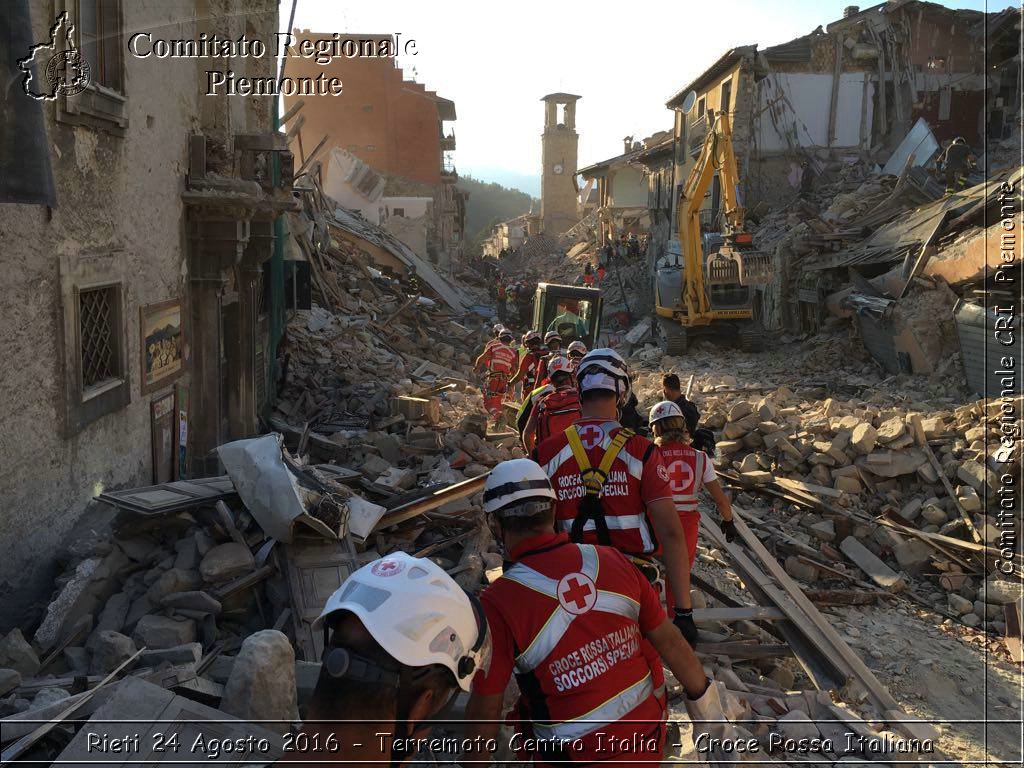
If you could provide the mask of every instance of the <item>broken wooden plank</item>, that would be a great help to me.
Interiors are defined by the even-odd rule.
[[[857,654],[850,647],[789,576],[784,569],[752,532],[734,507],[734,514],[736,530],[746,544],[756,555],[784,591],[806,615],[806,620],[826,639],[828,647],[821,649],[843,665],[849,674],[857,678],[877,707],[895,728],[899,729],[913,738],[937,740],[938,731],[926,721],[912,719],[902,712],[897,701]],[[728,550],[736,548],[735,544],[724,543]]]
[[[788,644],[768,644],[750,643],[739,641],[726,641],[722,642],[699,642],[695,652],[699,655],[717,655],[728,656],[734,659],[748,659],[771,658],[789,656],[794,654],[793,650]]]
[[[735,569],[756,601],[760,604],[779,608],[786,615],[788,620],[762,625],[787,642],[810,679],[820,689],[840,688],[846,683],[848,676],[837,664],[835,660],[820,650],[828,644],[817,628],[810,625],[795,602],[784,594],[772,579],[753,563],[743,549],[727,543],[719,528],[707,518],[702,517],[700,524],[702,533],[732,560]]]
[[[982,543],[982,538],[976,528],[970,515],[963,506],[955,492],[941,465],[938,461],[928,443],[924,433],[922,419],[919,414],[913,414],[910,419],[916,441],[925,454],[929,462],[941,481],[948,495],[952,500],[961,518],[964,522],[973,540],[977,543]]]
[[[223,600],[235,594],[251,587],[270,576],[276,569],[273,565],[269,564],[261,567],[248,574],[244,575],[226,583],[210,589],[208,591],[210,595],[219,601],[223,602]]]
[[[51,731],[72,715],[108,684],[124,669],[133,664],[147,647],[143,647],[138,650],[109,673],[102,681],[80,698],[76,700],[51,720],[43,724],[11,745],[0,754],[0,763],[6,763],[16,759]]]
[[[374,532],[405,521],[424,513],[438,508],[450,502],[471,496],[483,490],[488,473],[483,475],[460,482],[430,493],[425,496],[392,509],[380,519],[374,527]]]
[[[849,590],[837,589],[835,590],[804,590],[807,597],[817,605],[828,606],[872,605],[877,603],[880,593],[857,590]]]
[[[783,477],[776,477],[774,482],[786,489],[805,493],[814,496],[825,496],[831,498],[842,498],[843,492],[835,489]]]
[[[741,606],[735,607],[694,609],[693,614],[694,621],[714,621],[729,623],[745,620],[754,621],[758,620],[775,621],[785,619],[785,614],[777,608],[760,606]]]

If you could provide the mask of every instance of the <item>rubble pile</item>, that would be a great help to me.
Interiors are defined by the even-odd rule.
[[[130,674],[173,690],[189,688],[206,699],[222,699],[222,709],[244,714],[253,702],[246,696],[225,694],[225,686],[244,686],[242,669],[232,673],[232,659],[246,646],[248,635],[271,628],[289,605],[288,587],[282,575],[264,561],[264,535],[247,511],[222,514],[214,508],[199,508],[157,521],[122,520],[114,536],[102,534],[75,542],[66,555],[66,564],[43,620],[30,639],[14,629],[0,643],[0,712],[4,716],[42,709],[78,693],[86,681],[91,687],[129,661]],[[293,665],[295,656],[286,640],[288,666]],[[290,714],[278,709],[267,718]]]
[[[1019,600],[1019,582],[1008,582],[993,569],[1002,530],[998,517],[997,476],[1019,472],[1020,437],[1002,443],[1001,402],[980,400],[956,407],[944,387],[931,385],[922,377],[881,377],[843,357],[840,340],[817,337],[814,344],[760,364],[744,361],[735,364],[759,377],[740,386],[735,376],[723,372],[712,356],[693,369],[648,347],[636,353],[632,361],[641,372],[636,386],[643,405],[660,400],[658,376],[649,370],[656,360],[664,371],[675,370],[684,382],[694,373],[692,393],[702,413],[702,425],[716,431],[718,477],[737,494],[735,500],[761,534],[773,541],[789,575],[809,584],[837,579],[890,593],[901,593],[938,614],[1001,636],[1007,631],[1002,605]],[[832,380],[822,377],[823,365],[832,365]],[[817,369],[817,379],[798,375]]]
[[[228,474],[218,495],[199,494],[191,481],[103,494],[100,499],[119,508],[110,527],[71,545],[40,626],[12,631],[0,641],[0,716],[24,720],[54,716],[87,688],[100,687],[99,695],[78,714],[86,718],[128,695],[174,695],[215,708],[209,716],[292,722],[300,716],[318,675],[322,638],[310,628],[326,597],[358,566],[397,549],[433,559],[468,588],[480,588],[486,571],[501,565],[478,509],[483,477],[493,465],[516,454],[513,433],[490,433],[471,362],[485,341],[479,316],[452,308],[438,291],[426,297],[408,276],[378,268],[368,251],[334,237],[329,222],[307,207],[313,226],[302,227],[293,219],[291,230],[311,266],[312,308],[291,312],[279,353],[281,380],[267,435],[224,445],[217,450]],[[70,730],[23,749],[34,758],[55,760],[74,733]],[[159,500],[179,487],[187,494],[187,502],[148,509],[141,498]],[[33,730],[4,722],[4,745]]]

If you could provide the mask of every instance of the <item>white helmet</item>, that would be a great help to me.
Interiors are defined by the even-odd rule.
[[[487,514],[491,514],[522,501],[544,499],[553,502],[557,499],[548,477],[542,468],[535,462],[529,459],[522,458],[505,461],[499,464],[490,472],[485,482],[483,501],[483,511]],[[519,516],[532,516],[537,510],[522,512]],[[513,512],[521,510],[509,510],[507,516],[517,516]],[[506,516],[504,512],[500,516]]]
[[[313,625],[314,630],[324,627],[330,618],[341,611],[349,611],[357,616],[379,645],[399,663],[408,667],[423,667],[438,664],[451,670],[460,688],[469,692],[475,671],[488,667],[491,648],[485,617],[479,605],[438,565],[427,559],[416,558],[404,552],[396,552],[379,559],[353,572],[330,597]]]
[[[627,400],[630,392],[630,381],[626,364],[622,357],[611,348],[597,348],[587,353],[578,363],[576,373],[578,385],[581,392],[593,390],[608,390],[616,393],[621,404]]]
[[[547,332],[544,336],[543,340],[545,345],[547,345],[554,341],[561,343],[562,340],[560,334],[556,331],[552,330]]]
[[[588,351],[586,345],[581,341],[577,340],[570,343],[567,349],[569,354],[577,353],[581,355],[586,355]]]
[[[500,323],[496,323],[493,327],[493,334],[496,339],[505,329],[504,325]]]
[[[532,340],[541,341],[542,338],[539,332],[535,330],[529,330],[524,336],[524,344],[529,344]]]
[[[573,364],[567,357],[556,355],[551,358],[547,364],[548,377],[553,377],[556,372],[573,373]]]
[[[512,332],[506,328],[502,328],[498,336],[499,340],[500,340],[506,343],[510,343],[514,340],[514,336]]]
[[[649,423],[653,424],[657,421],[667,418],[674,417],[683,417],[682,411],[677,404],[671,401],[661,401],[652,407],[649,417]]]

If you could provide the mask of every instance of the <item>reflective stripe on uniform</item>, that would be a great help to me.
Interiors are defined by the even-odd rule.
[[[533,670],[550,654],[565,635],[576,616],[565,610],[559,602],[558,591],[559,581],[544,575],[521,563],[516,563],[503,577],[555,600],[555,608],[528,646],[515,660],[516,672],[523,673]],[[615,614],[636,622],[639,616],[639,603],[623,595],[611,591],[598,589],[597,599],[591,610]],[[596,587],[599,570],[598,551],[591,545],[577,545],[582,555],[582,563],[580,571],[594,582]]]
[[[628,515],[613,515],[605,514],[605,521],[609,530],[637,530],[640,536],[644,553],[653,552],[655,547],[646,520],[643,515],[636,514]],[[570,519],[556,520],[560,531],[569,532],[574,521]],[[592,520],[588,520],[582,529],[587,532],[596,530],[596,523]]]
[[[637,480],[641,480],[643,473],[643,460],[634,456],[628,452],[627,448],[623,447],[616,458],[624,463],[629,474]],[[567,460],[573,457],[572,446],[567,444],[544,465],[545,472],[549,477],[553,477]],[[600,447],[602,451],[606,451],[612,439],[611,435],[606,431]]]
[[[602,704],[578,718],[560,723],[549,724],[534,722],[532,725],[536,735],[543,739],[562,739],[571,740],[583,737],[595,730],[610,723],[620,720],[654,695],[650,672],[645,677],[633,685],[615,695]]]
[[[694,457],[693,476],[689,492],[673,492],[673,500],[678,512],[694,512],[698,510],[699,494],[703,486],[702,480],[706,465],[706,454],[698,450],[694,450]],[[685,462],[685,458],[677,460]]]

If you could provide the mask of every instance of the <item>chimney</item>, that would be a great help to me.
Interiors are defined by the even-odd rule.
[[[854,5],[850,5],[845,7],[843,13],[843,18],[845,19],[857,14],[860,10],[859,6]]]
[[[623,138],[624,146],[624,153],[628,153],[632,151],[633,145],[633,136],[627,136]]]

